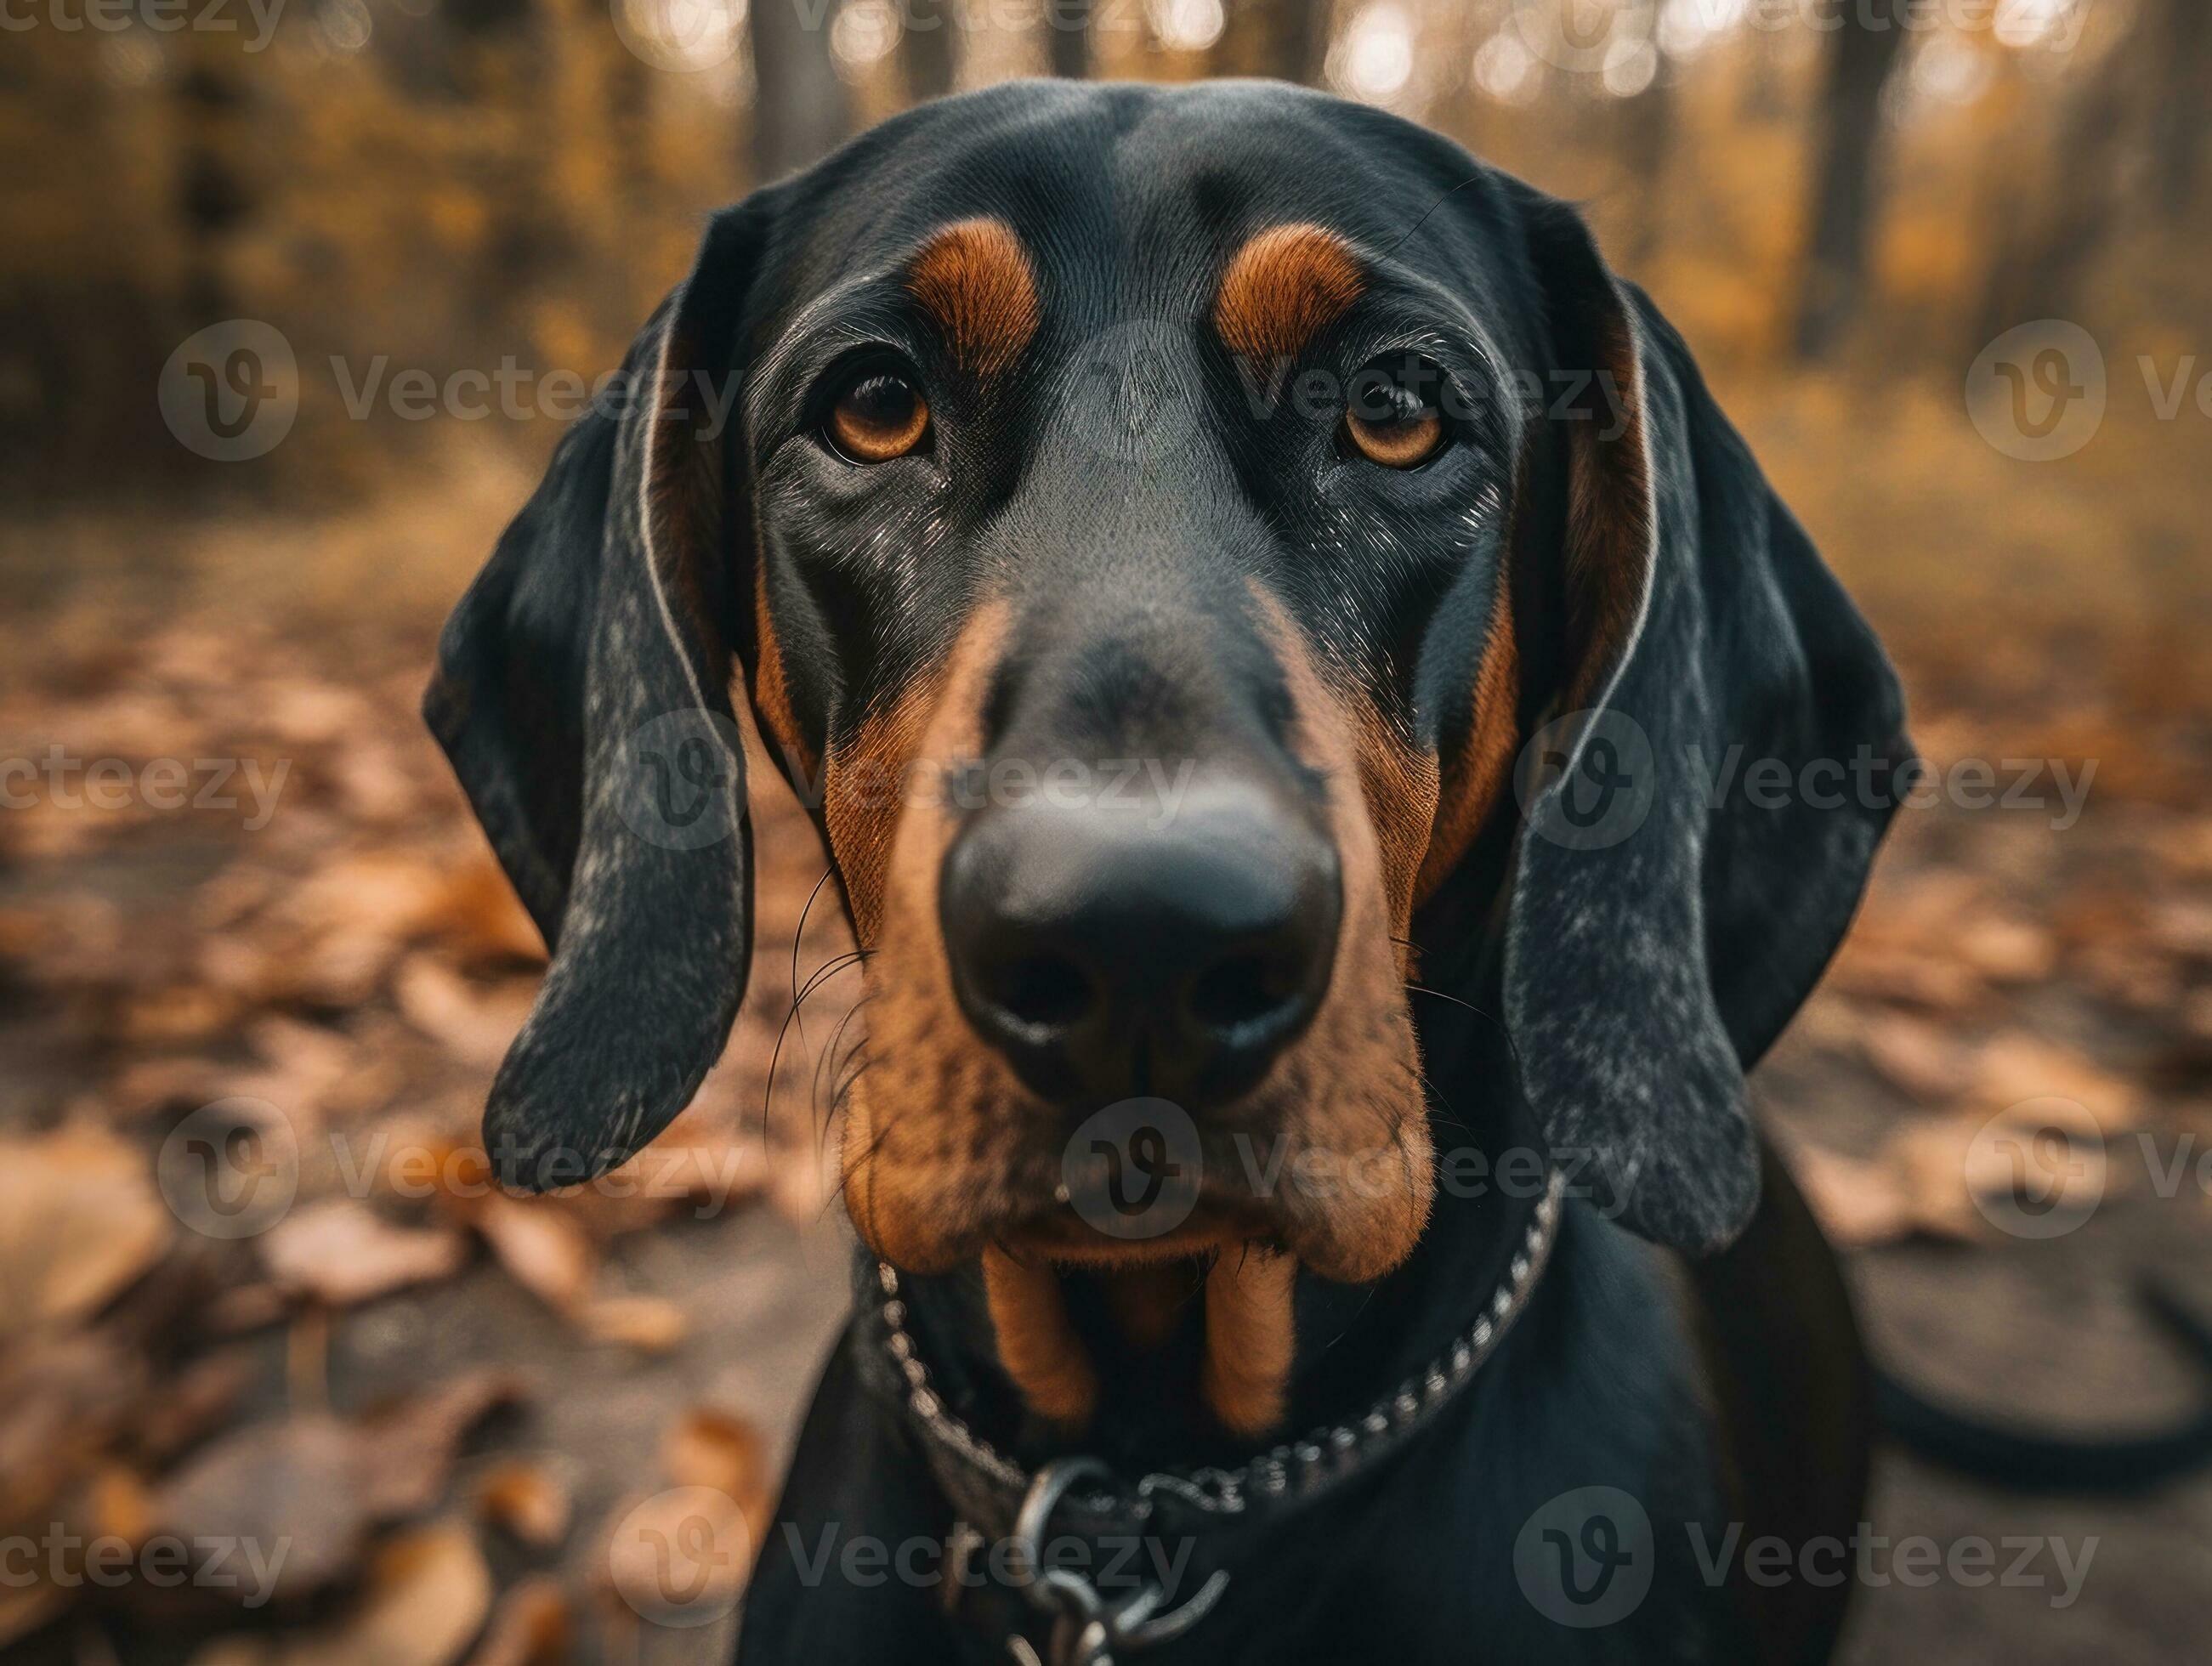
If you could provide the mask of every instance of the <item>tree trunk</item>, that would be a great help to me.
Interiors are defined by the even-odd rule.
[[[1047,36],[1048,73],[1054,76],[1080,79],[1091,73],[1091,0],[1042,0],[1042,19]]]
[[[903,37],[906,76],[909,101],[916,103],[950,94],[956,85],[963,13],[957,0],[910,0]]]
[[[235,44],[236,36],[205,30],[184,32],[185,66],[177,82],[178,124],[181,143],[177,206],[181,222],[184,264],[181,300],[192,329],[229,318],[235,301],[228,278],[228,253],[237,231],[251,216],[252,202],[243,165],[249,142],[246,129],[248,100],[244,77],[246,66]]]
[[[749,26],[756,79],[751,157],[753,184],[767,184],[810,164],[842,142],[849,132],[849,111],[844,86],[835,72],[830,45],[836,0],[759,0],[749,7]]]
[[[1634,201],[1626,258],[1630,267],[1639,273],[1646,271],[1658,255],[1666,218],[1665,179],[1674,121],[1673,94],[1663,64],[1647,88],[1620,102],[1619,116],[1623,151]]]
[[[2162,15],[2148,21],[2146,27],[2160,40],[2161,76],[2154,93],[2152,170],[2154,207],[2169,220],[2188,213],[2196,202],[2203,150],[2203,104],[2208,84],[2212,84],[2212,8],[2203,0],[2163,0]]]
[[[1317,84],[1322,72],[1334,7],[1330,0],[1227,0],[1227,25],[1213,54],[1215,75],[1272,77],[1308,85]]]
[[[1811,240],[1796,332],[1797,352],[1806,359],[1819,359],[1832,350],[1862,299],[1875,204],[1874,168],[1881,125],[1881,99],[1907,35],[1890,9],[1833,0],[1825,11],[1838,22],[1821,97],[1819,151],[1809,215]]]

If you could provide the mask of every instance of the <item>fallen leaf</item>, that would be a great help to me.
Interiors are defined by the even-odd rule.
[[[361,1420],[361,1449],[370,1508],[384,1518],[415,1514],[430,1508],[441,1497],[462,1441],[489,1413],[527,1398],[526,1385],[512,1372],[487,1366],[462,1375],[433,1389]]]
[[[501,1597],[485,1634],[470,1657],[470,1666],[559,1666],[571,1657],[573,1625],[566,1596],[555,1579],[540,1574],[520,1580]]]
[[[594,1341],[626,1347],[647,1354],[664,1354],[679,1345],[689,1333],[689,1321],[682,1308],[672,1301],[652,1296],[631,1295],[602,1298],[586,1304],[577,1316],[580,1327]]]
[[[2118,1133],[2136,1125],[2143,1096],[2136,1085],[2105,1070],[2075,1049],[2015,1029],[1991,1038],[1981,1049],[1972,1088],[1974,1105],[1990,1113],[2027,1101],[2053,1097],[2075,1101],[2085,1107],[2105,1134]]]
[[[292,1294],[310,1297],[334,1308],[355,1305],[410,1286],[441,1280],[455,1274],[466,1262],[469,1243],[461,1233],[447,1228],[406,1228],[390,1224],[366,1205],[339,1197],[302,1208],[289,1215],[260,1237],[261,1251],[276,1283]]]
[[[450,869],[447,883],[430,916],[429,924],[435,939],[471,964],[508,962],[543,964],[547,958],[543,939],[495,860],[478,845],[470,856]]]
[[[145,1154],[95,1125],[71,1125],[41,1136],[0,1140],[0,1341],[18,1339],[38,1328],[84,1319],[148,1272],[171,1243],[177,1225],[153,1183]]]
[[[484,1518],[523,1543],[542,1549],[553,1548],[567,1535],[572,1505],[568,1490],[549,1463],[510,1458],[483,1474],[477,1484],[478,1505]]]
[[[1933,958],[1919,951],[1869,946],[1853,950],[1848,944],[1833,964],[1827,981],[1833,988],[1864,999],[1921,1007],[1951,1014],[1972,1009],[1985,994],[1987,988],[1977,971],[1959,961]]]
[[[459,1658],[483,1626],[493,1596],[490,1574],[472,1534],[461,1525],[434,1524],[396,1538],[379,1549],[369,1566],[367,1596],[350,1616],[310,1642],[288,1650],[288,1661],[311,1666],[442,1666]]]
[[[592,1241],[580,1225],[551,1201],[519,1198],[493,1189],[476,1200],[468,1219],[513,1277],[556,1310],[573,1312],[585,1298],[595,1275],[596,1255]]]
[[[520,1384],[507,1374],[488,1370],[473,1372],[375,1415],[354,1421],[316,1413],[235,1430],[204,1450],[156,1490],[147,1511],[156,1528],[194,1544],[250,1545],[274,1566],[274,1602],[290,1602],[337,1583],[354,1570],[373,1527],[431,1509],[443,1495],[461,1439],[487,1412],[520,1395]]]
[[[1986,915],[1969,921],[1952,939],[1957,953],[1980,974],[1996,983],[2014,984],[2039,982],[2051,976],[2057,962],[2057,943],[2051,931],[2041,926],[1996,915]]]
[[[394,1000],[409,1021],[466,1064],[489,1071],[501,1062],[534,1002],[535,988],[513,982],[491,989],[479,989],[428,954],[410,955],[393,977]]]
[[[664,1433],[660,1451],[663,1470],[676,1486],[706,1487],[742,1501],[761,1496],[767,1486],[765,1445],[757,1427],[744,1416],[712,1407],[696,1406],[682,1414]]]
[[[1890,1012],[1870,1015],[1861,1035],[1861,1046],[1870,1066],[1887,1082],[1914,1098],[1930,1104],[1949,1102],[1966,1089],[1975,1064],[1972,1053],[1936,1024],[1906,1014]]]
[[[326,1414],[314,1414],[236,1430],[208,1447],[157,1489],[149,1509],[159,1531],[175,1535],[189,1545],[223,1544],[251,1547],[276,1569],[270,1600],[286,1604],[337,1582],[356,1568],[373,1520],[367,1504],[355,1432],[347,1423]],[[234,1585],[210,1587],[243,1596],[250,1593]]]
[[[193,1359],[170,1377],[133,1427],[133,1448],[142,1458],[160,1468],[227,1422],[254,1379],[256,1363],[249,1351],[233,1348]]]
[[[616,1506],[605,1536],[605,1550],[597,1560],[603,1589],[611,1592],[632,1614],[650,1622],[688,1628],[704,1625],[729,1613],[749,1578],[757,1541],[754,1527],[740,1504],[722,1493],[701,1486],[678,1486],[649,1495],[633,1495]]]
[[[344,1615],[326,1626],[275,1638],[244,1636],[218,1639],[191,1656],[190,1666],[450,1666],[483,1628],[494,1591],[489,1571],[471,1535],[464,1527],[437,1523],[396,1537],[379,1548],[369,1563],[363,1592]]]
[[[1841,1249],[1856,1249],[1895,1242],[1910,1236],[1915,1225],[1907,1193],[1893,1167],[1881,1161],[1860,1159],[1801,1140],[1791,1147],[1790,1168],[1829,1240]]]

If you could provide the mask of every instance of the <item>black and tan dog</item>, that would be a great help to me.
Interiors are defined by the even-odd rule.
[[[1646,298],[1610,276],[1575,213],[1392,116],[1277,85],[1013,85],[914,111],[714,219],[692,274],[632,349],[629,402],[581,423],[449,625],[428,711],[504,863],[556,952],[539,1004],[493,1087],[486,1140],[516,1184],[574,1183],[635,1152],[680,1110],[724,1044],[747,972],[750,873],[732,702],[743,702],[817,814],[867,959],[868,1040],[842,1133],[862,1297],[818,1393],[747,1602],[745,1661],[1818,1658],[1832,1639],[1847,1586],[1751,1587],[1694,1547],[1851,1531],[1867,1471],[1872,1398],[1834,1262],[1748,1116],[1744,1075],[1806,997],[1852,914],[1909,748],[1885,657]],[[1082,1193],[1101,1174],[1117,1201],[1178,1181],[1173,1216],[1136,1235],[1102,1227]],[[1730,752],[1785,771],[1784,803],[1712,790]],[[672,769],[726,795],[685,826],[653,809]],[[841,1547],[865,1538],[890,1553],[854,1577]]]

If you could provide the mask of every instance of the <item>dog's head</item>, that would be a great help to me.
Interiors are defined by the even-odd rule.
[[[735,699],[817,811],[868,959],[867,1061],[849,1091],[843,1148],[854,1224],[884,1259],[923,1272],[983,1261],[1012,1362],[1044,1408],[1080,1416],[1092,1385],[1051,1366],[1050,1267],[1216,1256],[1224,1326],[1216,1407],[1233,1426],[1269,1420],[1267,1309],[1293,1262],[1330,1280],[1372,1280],[1409,1255],[1431,1209],[1432,1138],[1407,988],[1417,954],[1504,1006],[1540,1122],[1646,1235],[1693,1249],[1726,1242],[1757,1200],[1741,1072],[1803,997],[1849,916],[1883,814],[1865,799],[1758,809],[1709,791],[1730,746],[1788,762],[1900,755],[1899,702],[1877,648],[1710,402],[1673,332],[1607,273],[1576,215],[1393,117],[1282,87],[1235,82],[1179,91],[1031,82],[920,108],[715,219],[690,277],[638,337],[614,404],[581,423],[447,629],[429,716],[556,958],[537,1009],[493,1087],[486,1136],[503,1173],[526,1185],[572,1183],[623,1158],[681,1109],[723,1044],[747,973],[750,879]],[[1133,1190],[1114,1118],[1139,1101],[1194,1182],[1170,1229],[1146,1237],[1103,1230],[1080,1195],[1087,1177]],[[1591,834],[1586,788],[1639,769],[1625,835]]]

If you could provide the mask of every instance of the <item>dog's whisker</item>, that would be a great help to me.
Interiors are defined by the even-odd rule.
[[[793,933],[790,958],[790,976],[793,1006],[795,1012],[802,999],[799,989],[799,964],[802,940],[807,920],[815,901],[835,872],[834,865],[825,865],[824,871],[811,888],[803,906]],[[802,1021],[799,1027],[801,1046],[805,1045],[805,1033]]]

